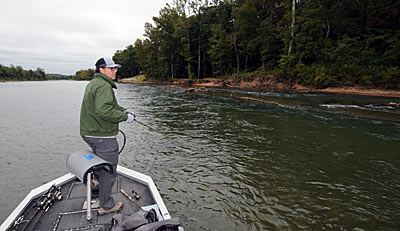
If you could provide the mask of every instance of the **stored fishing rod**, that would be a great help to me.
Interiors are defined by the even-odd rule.
[[[139,207],[140,212],[141,210],[144,216],[147,214],[147,211],[143,210],[134,200],[131,196],[129,196],[121,187],[120,191],[126,198],[127,196],[127,199],[131,201],[138,209]]]
[[[148,210],[150,211],[146,211],[139,206],[132,197],[127,194],[121,187],[120,192],[139,209],[141,213],[150,223],[158,221],[157,212],[153,209]],[[135,197],[138,199],[141,197],[135,192]]]
[[[63,196],[61,192],[61,186],[57,188],[55,184],[54,183],[50,188],[45,191],[34,204],[25,214],[27,214],[32,208],[36,208],[36,210],[29,220],[25,220],[25,215],[20,216],[16,221],[13,226],[13,228],[14,228],[20,224],[26,222],[26,223],[22,230],[24,231],[35,218],[35,222],[30,229],[30,230],[34,230],[41,218],[50,208],[54,203],[55,201],[59,201],[63,199]],[[37,218],[36,215],[40,212],[42,213]]]

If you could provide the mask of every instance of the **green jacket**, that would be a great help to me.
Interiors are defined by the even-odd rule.
[[[120,106],[119,106],[114,94],[113,88],[117,88],[113,80],[109,78],[105,75],[100,73],[96,73],[91,81],[86,86],[81,108],[80,119],[80,136],[98,136],[100,137],[113,136],[117,135],[119,128],[119,123],[127,120],[128,116],[126,113],[122,112],[126,109]]]

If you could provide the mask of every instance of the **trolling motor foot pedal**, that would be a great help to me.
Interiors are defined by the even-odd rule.
[[[100,208],[99,200],[93,200],[92,198],[91,203],[91,207],[92,209],[96,209]],[[87,201],[84,201],[82,209],[85,210],[89,207],[88,206]]]
[[[87,220],[91,220],[92,216],[91,213],[92,205],[91,201],[92,195],[91,196],[92,188],[91,190],[92,178],[92,174],[97,171],[101,170],[105,170],[113,174],[113,169],[111,164],[93,153],[89,151],[80,151],[72,154],[67,158],[66,166],[70,169],[73,174],[76,175],[79,180],[87,185],[87,194],[86,192],[87,200],[86,202],[87,206]]]

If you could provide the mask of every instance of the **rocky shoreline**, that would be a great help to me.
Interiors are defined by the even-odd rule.
[[[331,87],[323,89],[315,89],[298,84],[289,84],[285,82],[279,81],[272,75],[257,75],[259,76],[250,77],[245,79],[235,77],[227,79],[214,79],[210,78],[198,80],[181,79],[164,82],[149,80],[137,81],[133,78],[127,79],[123,79],[119,82],[131,83],[133,82],[171,84],[191,88],[190,91],[204,91],[204,88],[209,87],[226,87],[248,89],[267,91],[278,91],[306,93],[344,94],[353,95],[374,96],[381,97],[400,98],[400,90],[390,90],[366,88],[358,86]]]

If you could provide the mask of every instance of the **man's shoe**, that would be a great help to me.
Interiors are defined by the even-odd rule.
[[[99,181],[97,179],[93,179],[92,182],[92,189],[94,190],[98,190],[99,186]]]
[[[104,208],[99,208],[98,211],[98,215],[102,215],[110,213],[116,212],[120,210],[122,208],[123,204],[122,202],[118,202],[114,207],[108,210],[102,209]]]

